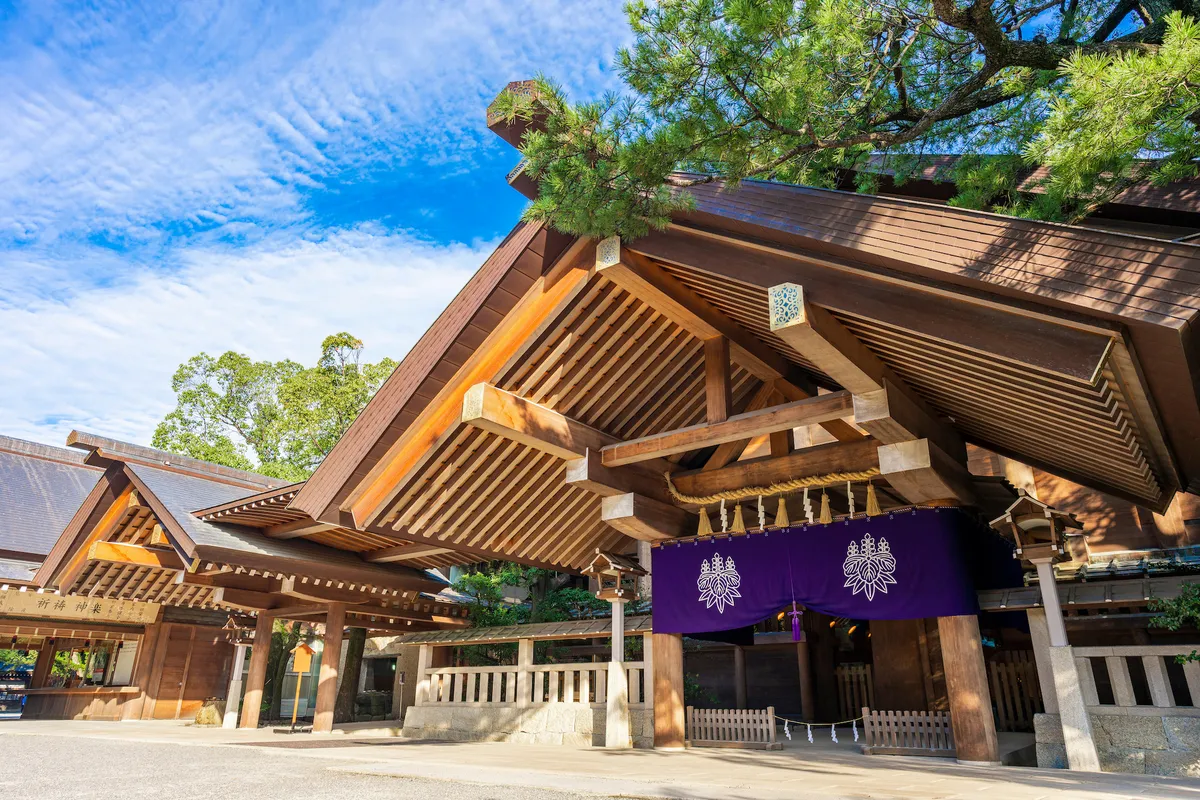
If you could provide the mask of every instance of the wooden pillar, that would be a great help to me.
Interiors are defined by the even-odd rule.
[[[239,711],[241,706],[243,683],[243,672],[248,644],[240,643],[235,646],[235,652],[232,663],[226,699],[226,708],[222,728],[237,728]]]
[[[140,715],[140,719],[154,719],[157,702],[160,695],[164,666],[171,638],[172,624],[168,623],[159,623],[152,657],[147,666],[144,700]]]
[[[683,652],[682,636],[678,634],[656,634],[651,635],[654,665],[653,688],[654,716],[654,748],[664,750],[684,750],[686,737],[684,687]]]
[[[394,660],[393,695],[391,714],[393,719],[400,720],[403,718],[403,695],[405,675],[402,669],[402,658],[398,655]]]
[[[43,639],[43,643],[37,654],[37,658],[31,678],[29,688],[35,689],[44,687],[51,673],[56,648],[51,639]]]
[[[532,676],[531,671],[534,659],[533,639],[519,639],[518,644],[518,660],[517,687],[516,706],[525,707],[529,705],[531,700],[531,680]]]
[[[815,705],[813,677],[810,659],[809,647],[807,639],[808,633],[804,632],[802,641],[796,643],[802,719],[812,722],[815,718]]]
[[[264,689],[274,621],[275,617],[266,612],[260,611],[257,617],[243,703],[241,709],[241,728],[257,729],[258,725]]]
[[[959,762],[997,765],[1000,763],[997,738],[977,617],[972,614],[938,618],[953,730]]]
[[[1053,694],[1063,733],[1063,738],[1069,769],[1076,771],[1099,772],[1100,766],[1085,695],[1078,665],[1068,641],[1051,559],[1038,559],[1033,562],[1039,575],[1039,585],[1044,611],[1045,629],[1049,644],[1048,658],[1053,681],[1049,689],[1043,689],[1043,695]],[[1117,678],[1114,674],[1114,692],[1118,692]]]
[[[326,615],[324,644],[321,661],[313,725],[313,733],[330,733],[333,728],[339,669],[344,633],[346,607],[344,603],[330,603]]]
[[[605,745],[607,749],[628,749],[632,746],[628,688],[628,679],[624,664],[624,600],[612,600],[612,649],[607,678]]]
[[[746,677],[745,654],[744,647],[735,644],[733,649],[734,659],[735,704],[737,709],[747,709],[747,682]]]
[[[131,672],[131,684],[139,689],[138,695],[123,706],[121,719],[126,720],[131,719],[135,720],[140,719],[148,694],[148,677],[161,625],[157,623],[145,625],[137,646],[137,650],[134,667]]]

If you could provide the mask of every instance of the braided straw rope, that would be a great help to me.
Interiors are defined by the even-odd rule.
[[[670,473],[665,473],[668,490],[674,499],[682,503],[704,505],[722,500],[737,501],[761,496],[765,497],[784,494],[800,489],[809,488],[821,488],[848,482],[856,482],[868,480],[881,474],[877,467],[855,472],[839,472],[793,479],[767,486],[755,486],[739,488],[705,496],[693,496],[680,493],[671,480]]]

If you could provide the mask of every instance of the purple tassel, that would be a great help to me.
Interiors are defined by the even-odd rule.
[[[801,626],[800,620],[802,613],[796,607],[795,601],[793,602],[791,611],[790,611],[793,641],[798,642],[802,641]]]

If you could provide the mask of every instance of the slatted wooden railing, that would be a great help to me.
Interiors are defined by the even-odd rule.
[[[525,706],[549,703],[570,703],[604,705],[606,701],[608,663],[482,667],[446,667],[429,669],[424,676],[424,683],[418,685],[417,705],[435,705],[450,704],[466,706],[518,705]],[[645,664],[641,661],[624,663],[628,681],[629,706],[640,707],[645,703],[647,689],[644,678]]]
[[[688,743],[693,746],[714,747],[729,747],[773,750],[783,748],[776,740],[776,725],[774,708],[769,706],[766,710],[750,709],[698,709],[688,705],[686,718]]]
[[[844,720],[856,717],[859,709],[874,705],[872,667],[868,664],[843,664],[836,668],[838,695],[839,717]]]
[[[934,712],[874,711],[864,707],[862,711],[865,740],[862,752],[869,754],[934,756],[949,757],[956,754],[949,712]]]
[[[991,693],[996,711],[996,727],[998,731],[1015,732],[1033,732],[1034,715],[1044,711],[1042,696],[1038,681],[1037,669],[1031,651],[1016,651],[1007,654],[1005,658],[987,663]]]

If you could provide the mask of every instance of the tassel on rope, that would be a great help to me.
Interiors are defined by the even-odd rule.
[[[728,529],[728,518],[725,499],[721,499],[720,508],[721,530],[724,534]]]
[[[882,512],[879,505],[875,489],[874,484],[868,481],[867,490],[866,511],[867,517],[880,515]]]
[[[819,521],[823,524],[828,524],[832,522],[832,516],[829,499],[827,493],[823,491],[822,493],[820,513]]]
[[[792,609],[790,612],[793,641],[798,642],[802,641],[801,626],[801,620],[802,612],[797,607],[794,600],[792,603]]]
[[[803,510],[808,523],[811,524],[814,522],[814,515],[809,495],[809,488],[804,488],[803,505]]]
[[[746,528],[743,515],[743,509],[741,503],[735,503],[734,510],[734,517],[731,532],[736,533],[746,533]]]
[[[855,502],[852,483],[848,481],[846,485],[847,489],[848,503],[849,514],[852,519],[855,512]]]
[[[708,513],[706,507],[701,507],[699,517],[698,536],[705,536],[712,535],[713,531]]]
[[[759,530],[765,530],[766,526],[766,514],[762,496],[760,495],[758,498],[757,506],[758,514]]]
[[[780,496],[774,524],[774,525],[781,528],[790,526],[790,520],[788,514],[785,497]]]

